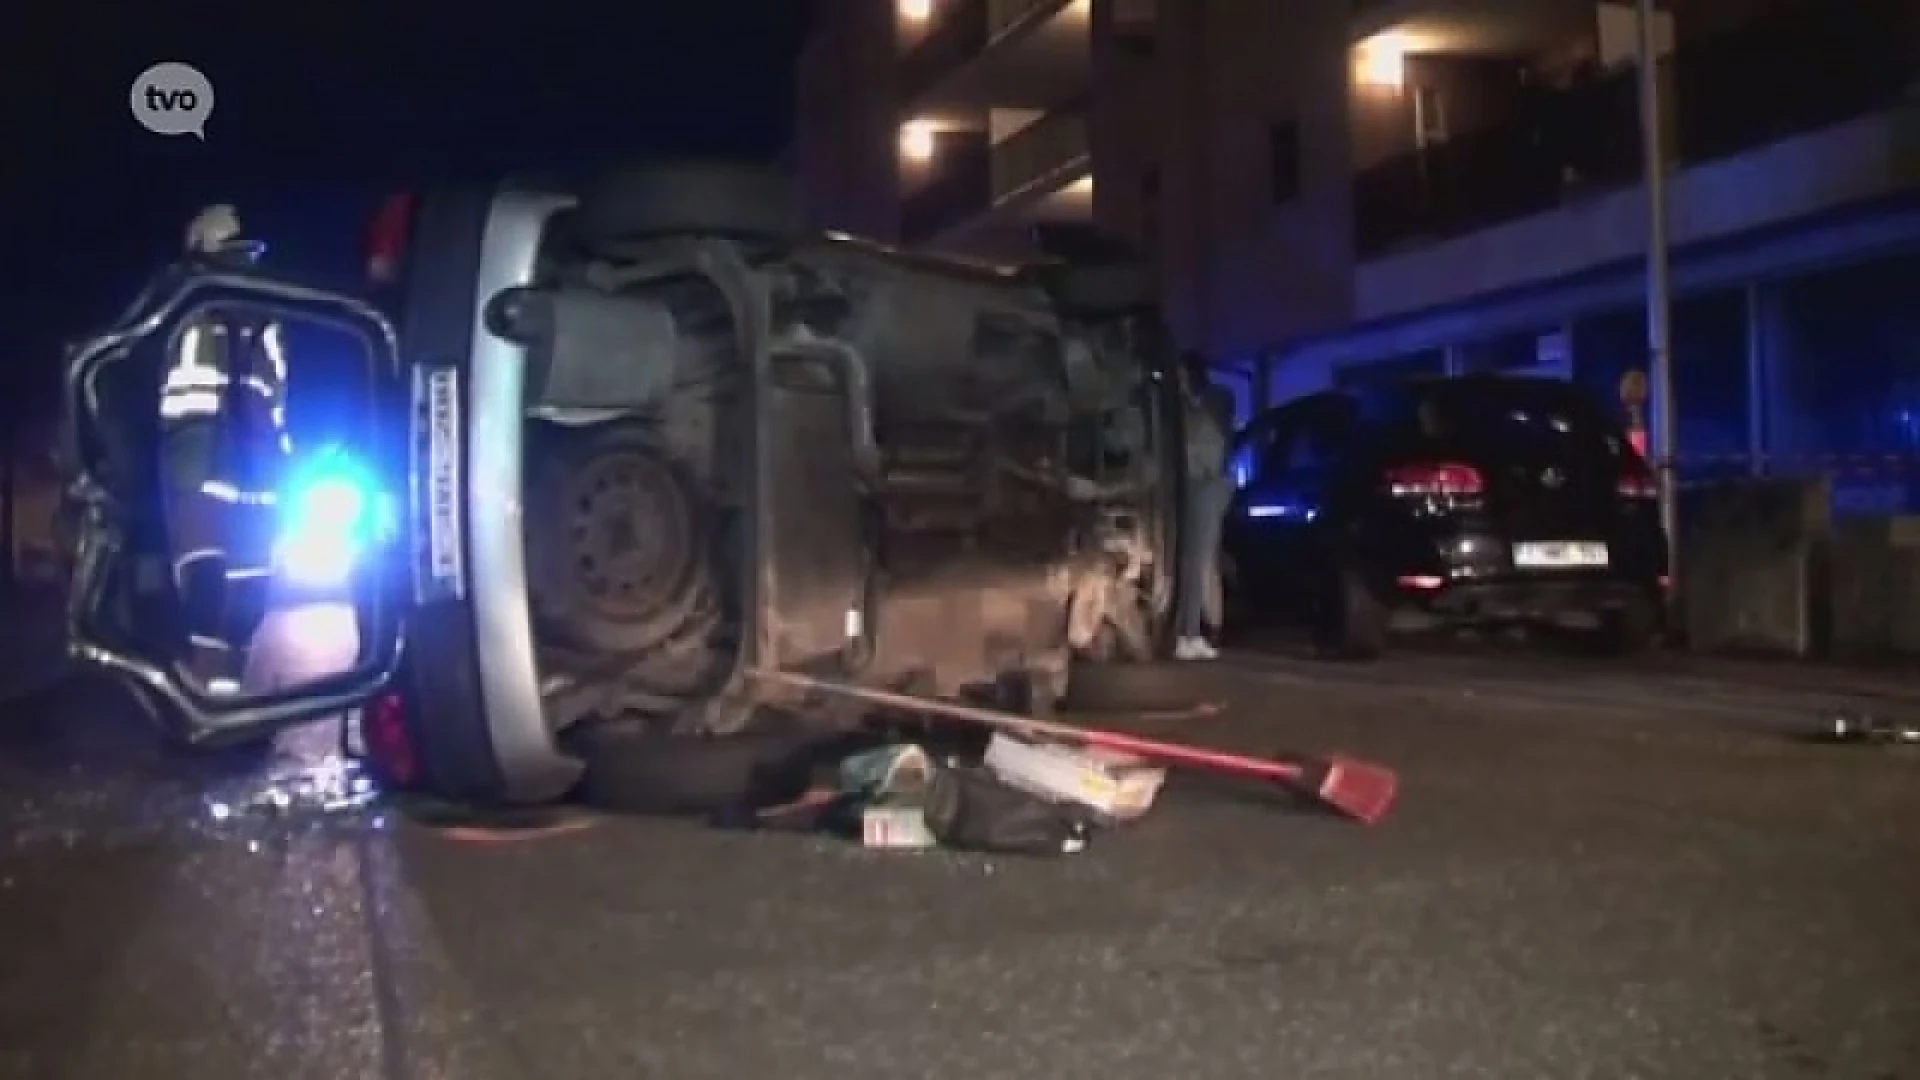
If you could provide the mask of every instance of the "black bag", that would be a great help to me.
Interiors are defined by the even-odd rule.
[[[925,796],[925,816],[929,830],[944,847],[985,853],[1031,855],[1056,855],[1076,853],[1085,847],[1089,829],[1084,817],[1063,806],[1011,787],[983,767],[948,767],[936,769]]]

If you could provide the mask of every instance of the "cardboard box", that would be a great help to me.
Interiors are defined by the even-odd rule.
[[[1165,770],[1131,756],[1097,749],[1082,749],[1018,739],[997,733],[990,740],[983,764],[1005,783],[1043,798],[1079,804],[1114,822],[1131,821],[1147,813],[1165,780]]]

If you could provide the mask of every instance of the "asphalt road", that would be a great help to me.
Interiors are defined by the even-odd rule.
[[[1920,1078],[1920,751],[1804,746],[1788,737],[1842,699],[1920,714],[1920,679],[1859,678],[1838,698],[1833,675],[1756,665],[1581,661],[1494,650],[1409,656],[1362,668],[1245,654],[1193,674],[1227,713],[1184,726],[1228,745],[1341,747],[1400,767],[1406,792],[1394,818],[1375,831],[1294,810],[1259,792],[1191,781],[1171,786],[1152,818],[1073,857],[1038,861],[866,852],[829,839],[713,832],[697,824],[631,819],[476,839],[376,812],[210,819],[207,803],[253,784],[235,762],[194,764],[155,749],[109,689],[66,686],[11,703],[0,730],[0,1078],[668,1078],[1418,1078]]]

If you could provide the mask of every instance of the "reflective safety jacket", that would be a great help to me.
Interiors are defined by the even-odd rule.
[[[183,326],[171,363],[163,376],[160,405],[164,466],[173,490],[196,489],[210,498],[223,502],[271,504],[277,476],[293,448],[285,425],[286,363],[281,327],[276,323],[207,318]]]
[[[183,326],[161,383],[161,468],[167,489],[169,527],[178,564],[217,557],[229,578],[268,574],[278,525],[275,493],[293,448],[285,426],[286,362],[280,327],[276,322],[211,316]]]

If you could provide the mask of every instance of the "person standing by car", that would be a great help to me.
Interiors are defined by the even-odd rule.
[[[1222,607],[1218,569],[1221,531],[1233,490],[1226,462],[1229,434],[1232,430],[1233,404],[1230,394],[1210,381],[1206,359],[1195,351],[1182,354],[1183,391],[1186,435],[1186,500],[1180,549],[1182,562],[1177,611],[1175,657],[1184,660],[1217,659],[1217,651],[1206,635],[1208,625],[1219,628]]]

